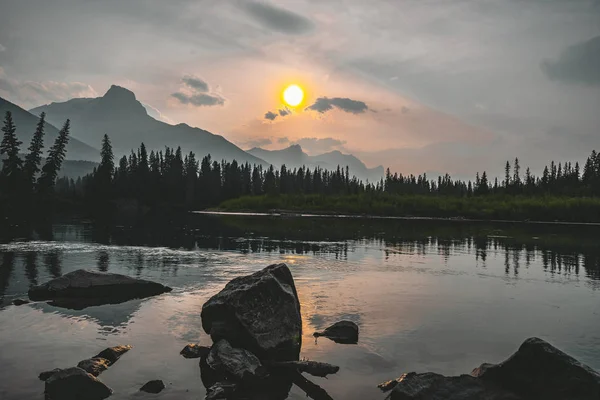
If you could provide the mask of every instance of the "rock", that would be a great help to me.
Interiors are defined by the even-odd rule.
[[[80,368],[74,367],[61,370],[55,373],[45,381],[45,393],[48,399],[55,400],[101,400],[107,398],[112,394],[112,390],[92,375]]]
[[[38,286],[32,287],[29,291],[29,298],[34,301],[43,300],[53,300],[52,304],[61,307],[80,309],[93,305],[110,304],[119,303],[137,298],[143,298],[171,291],[172,289],[161,284],[145,280],[138,279],[123,275],[96,271],[82,270],[76,270]]]
[[[12,301],[12,303],[13,305],[18,306],[30,303],[30,301],[29,300],[21,299],[16,299]]]
[[[354,322],[350,321],[343,320],[335,323],[326,329],[322,332],[315,332],[314,335],[315,337],[324,336],[338,343],[345,344],[356,344],[358,341],[359,328]]]
[[[109,361],[109,366],[113,364],[125,353],[129,351],[133,347],[130,345],[121,345],[117,346],[111,347],[105,349],[92,358],[103,358]]]
[[[149,393],[155,393],[153,394],[160,393],[164,388],[165,390],[165,386],[162,380],[151,380],[145,384],[140,388],[140,392],[141,391]]]
[[[232,347],[226,340],[221,340],[214,344],[211,349],[206,361],[209,367],[218,372],[224,373],[233,377],[240,381],[252,382],[266,377],[266,370],[256,356],[247,350]]]
[[[226,285],[224,289],[206,302],[202,309],[202,323],[204,331],[210,334],[214,343],[224,338],[234,347],[247,349],[262,359],[285,360],[297,360],[301,346],[302,326],[299,302],[293,278],[289,269],[285,264],[275,264],[253,274],[233,279]]]
[[[270,368],[274,368],[290,370],[300,372],[305,372],[314,376],[325,377],[330,374],[336,374],[339,370],[339,366],[331,365],[331,364],[313,361],[303,360],[305,361],[292,361],[274,362],[270,362],[266,365]]]
[[[499,364],[484,364],[472,372],[473,375],[487,382],[491,382],[511,390],[528,398],[551,400],[579,400],[600,399],[600,374],[539,338],[529,338],[519,347],[518,351],[505,361]]]
[[[184,358],[191,359],[196,358],[200,358],[204,356],[207,356],[210,351],[210,347],[203,346],[196,344],[188,344],[182,349],[180,353]]]
[[[51,376],[58,372],[62,371],[63,370],[59,368],[55,368],[55,369],[49,371],[45,371],[39,374],[38,378],[43,381],[44,381],[48,380]]]
[[[507,391],[496,387],[492,385],[487,385],[484,381],[469,375],[464,375],[452,377],[447,377],[433,373],[425,373],[419,374],[412,372],[398,378],[389,398],[392,400],[526,400]]]
[[[78,363],[76,366],[82,369],[96,377],[108,368],[112,363],[105,358],[98,357],[94,357],[89,359],[83,360]]]
[[[237,384],[229,382],[218,382],[207,388],[205,400],[209,400],[230,399],[235,393],[237,389]]]

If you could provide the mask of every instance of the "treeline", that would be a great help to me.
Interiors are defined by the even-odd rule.
[[[69,139],[70,122],[67,120],[44,158],[43,154],[44,146],[45,113],[42,113],[27,151],[23,153],[21,147],[22,143],[16,135],[16,129],[11,112],[6,111],[2,129],[3,135],[0,145],[0,157],[2,161],[2,168],[0,172],[0,204],[2,211],[0,215],[3,220],[17,220],[45,209],[52,201],[57,177],[66,155],[66,149]]]
[[[545,167],[541,176],[534,176],[528,167],[522,175],[519,159],[515,159],[512,168],[508,160],[505,165],[505,177],[500,183],[497,177],[491,183],[485,171],[480,175],[477,171],[474,181],[453,180],[448,174],[435,180],[428,180],[426,174],[416,176],[412,175],[406,176],[396,173],[392,175],[388,168],[383,185],[385,193],[396,194],[436,194],[461,197],[468,196],[495,195],[520,195],[535,196],[542,195],[576,197],[600,195],[600,154],[594,150],[588,158],[582,172],[578,162],[573,163],[569,162],[557,164],[553,161]]]

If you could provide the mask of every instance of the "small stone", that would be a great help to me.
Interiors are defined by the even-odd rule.
[[[165,390],[165,386],[162,380],[152,380],[144,384],[140,389],[140,391],[143,391],[149,393],[155,393],[153,394],[160,393],[164,388]]]
[[[112,363],[108,360],[104,358],[97,357],[92,358],[80,361],[77,366],[82,369],[96,377],[108,368]]]
[[[107,348],[92,358],[103,358],[109,361],[109,366],[113,364],[125,353],[129,351],[133,347],[130,345],[121,345]]]
[[[45,371],[39,374],[38,378],[43,381],[44,381],[48,380],[51,376],[58,372],[62,371],[63,370],[59,368],[55,368],[55,369],[49,371]]]
[[[112,390],[92,375],[80,368],[76,367],[59,370],[47,379],[45,385],[45,393],[48,398],[55,400],[102,400],[108,397],[112,394]]]
[[[12,301],[12,304],[16,306],[24,305],[25,304],[29,304],[30,302],[29,300],[21,299],[16,299]]]
[[[210,351],[210,347],[203,346],[196,344],[188,344],[181,350],[180,354],[185,358],[189,359],[200,358],[208,355]]]
[[[322,332],[315,332],[314,335],[315,337],[324,336],[332,340],[337,343],[346,344],[355,344],[358,342],[359,330],[358,326],[352,321],[343,320],[335,323],[326,329]]]

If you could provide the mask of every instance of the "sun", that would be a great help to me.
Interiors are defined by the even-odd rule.
[[[283,93],[283,98],[286,104],[292,107],[295,107],[301,104],[304,98],[304,92],[297,84],[292,84],[285,89]]]

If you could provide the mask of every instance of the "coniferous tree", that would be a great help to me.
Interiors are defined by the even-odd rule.
[[[1,173],[3,185],[9,194],[13,194],[18,188],[19,181],[22,165],[22,161],[19,156],[19,150],[22,143],[16,136],[16,127],[13,121],[11,112],[7,111],[5,115],[4,125],[2,128],[3,136],[2,141],[0,144],[0,156],[4,156],[2,163],[3,167]]]
[[[67,120],[60,131],[52,147],[49,149],[47,158],[42,170],[40,178],[38,180],[38,188],[43,193],[47,193],[53,190],[59,170],[60,170],[66,154],[66,147],[69,140],[70,120]]]
[[[23,178],[25,183],[27,186],[27,191],[31,194],[35,181],[36,174],[40,171],[40,165],[42,156],[43,142],[45,119],[45,113],[42,112],[34,134],[28,149],[29,153],[26,155],[23,170],[24,174]]]

